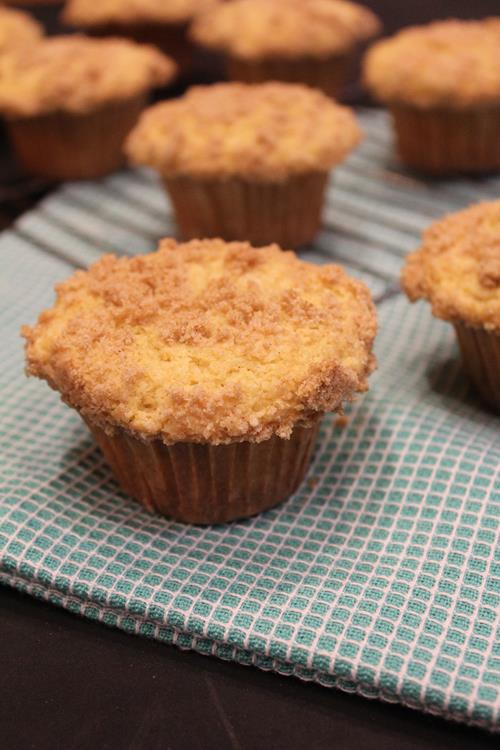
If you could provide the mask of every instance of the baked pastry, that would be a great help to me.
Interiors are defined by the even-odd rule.
[[[39,41],[43,36],[43,27],[28,14],[22,11],[3,7],[0,6],[0,55],[10,52],[17,49],[31,46]]]
[[[124,491],[139,500],[147,508],[188,523],[215,523],[251,515],[281,502],[298,487],[310,462],[320,418],[325,412],[341,410],[342,404],[368,388],[367,378],[373,368],[372,344],[376,331],[375,311],[367,288],[335,265],[315,266],[273,246],[256,249],[245,243],[225,243],[221,240],[197,240],[180,246],[169,238],[161,242],[158,252],[126,259],[107,254],[85,272],[79,271],[58,287],[55,305],[41,314],[35,327],[24,327],[28,373],[45,379],[87,422]]]
[[[29,6],[33,6],[36,8],[40,6],[60,5],[66,0],[3,0],[3,3],[8,5]]]
[[[5,117],[13,145],[21,161],[29,172],[53,179],[70,179],[99,177],[118,168],[123,160],[123,142],[145,105],[150,89],[171,79],[175,73],[175,64],[154,48],[119,39],[96,40],[78,34],[45,39],[22,53],[5,55],[0,58],[0,113]]]
[[[153,44],[174,59],[179,67],[184,71],[192,66],[193,47],[187,36],[188,25],[198,13],[222,1],[220,0],[67,0],[61,19],[67,25],[83,29],[90,34],[102,36],[124,36],[140,43]]]
[[[331,96],[338,96],[342,91],[350,73],[356,53],[362,45],[379,32],[381,27],[379,20],[368,8],[346,0],[234,0],[218,5],[195,18],[190,33],[194,41],[206,48],[221,53],[226,57],[229,78],[251,83],[273,80],[302,83],[321,89]]]
[[[309,242],[318,231],[324,192],[329,170],[344,159],[362,137],[351,110],[334,103],[322,93],[300,85],[277,83],[256,84],[227,83],[212,86],[191,88],[182,98],[155,105],[145,112],[127,140],[126,149],[132,163],[154,167],[162,176],[176,213],[183,238],[206,237],[221,237],[227,240],[247,240],[257,245],[275,242],[286,247],[294,247]]]
[[[422,246],[415,252],[409,255],[402,274],[403,287],[411,300],[426,299],[431,303],[433,313],[436,317],[449,321],[454,325],[463,357],[464,365],[485,401],[500,412],[500,200],[481,203],[437,221],[425,232]]]
[[[388,105],[393,117],[400,157],[410,167],[437,175],[460,172],[498,171],[500,167],[500,17],[474,21],[447,20],[435,22],[425,26],[404,29],[391,38],[377,43],[367,53],[364,68],[365,83],[378,100]]]

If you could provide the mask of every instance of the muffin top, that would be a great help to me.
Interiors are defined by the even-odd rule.
[[[342,408],[342,402],[367,389],[367,377],[373,368],[372,345],[376,330],[375,311],[367,288],[334,265],[316,266],[299,260],[293,252],[283,252],[275,245],[255,250],[247,243],[226,243],[221,240],[197,240],[181,245],[166,238],[155,253],[128,258],[105,255],[85,272],[79,271],[58,287],[55,307],[42,312],[34,328],[24,327],[28,373],[42,377],[85,417],[110,432],[118,426],[141,438],[158,438],[169,444],[179,441],[221,443],[247,440],[258,442],[273,436],[289,437],[296,422],[308,424],[315,414]]]
[[[447,20],[435,22],[425,26],[406,28],[391,38],[376,43],[365,56],[364,75],[366,85],[380,101],[406,104],[422,108],[443,107],[465,108],[476,105],[484,105],[500,102],[500,17],[474,21]]]
[[[43,30],[40,24],[39,24],[27,14],[18,10],[0,7],[0,54],[14,50],[21,47],[35,43],[43,37]]]
[[[153,22],[184,23],[189,21],[198,13],[222,1],[220,0],[68,0],[63,13],[63,21],[71,25],[82,26],[86,28],[108,24],[149,23]]]
[[[429,301],[436,316],[445,320],[460,321],[475,327],[481,327],[500,333],[500,200],[474,205],[465,210],[450,215],[432,224],[424,234],[422,246],[408,257],[402,275],[403,286],[411,301],[423,298]]]
[[[123,39],[93,39],[79,34],[46,39],[18,55],[13,53],[0,58],[0,112],[12,117],[35,115],[59,110],[76,113],[83,113],[95,107],[142,93],[155,86],[166,83],[174,76],[176,68],[175,63],[153,47],[142,45]]]
[[[235,57],[249,60],[273,57],[287,57],[294,58],[302,56],[323,57],[343,53],[353,48],[356,44],[377,34],[381,28],[378,19],[369,9],[346,0],[233,0],[207,11],[196,18],[191,28],[192,39],[204,46],[227,52]]]
[[[336,104],[320,92],[301,85],[272,82],[254,85],[231,83],[192,88],[181,98],[157,104],[144,112],[127,142],[127,153],[134,163],[155,167],[167,176],[187,174],[201,177],[237,175],[255,179],[281,180],[292,174],[327,169],[342,160],[360,141],[361,134],[351,110]]]

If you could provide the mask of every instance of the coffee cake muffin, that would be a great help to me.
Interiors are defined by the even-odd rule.
[[[19,10],[0,7],[0,55],[7,53],[20,48],[25,48],[31,46],[39,41],[43,35],[43,30],[41,25],[39,24],[28,14]]]
[[[491,202],[477,204],[434,223],[424,234],[422,246],[408,257],[402,276],[402,284],[410,300],[426,299],[431,303],[433,314],[437,317],[451,322],[455,328],[463,357],[464,365],[485,401],[500,412],[500,200]]]
[[[175,60],[179,67],[185,70],[191,66],[193,49],[186,33],[189,24],[198,13],[218,3],[222,0],[97,0],[68,0],[63,11],[62,19],[65,24],[85,30],[87,33],[102,36],[124,36],[140,43],[154,44]]]
[[[320,417],[326,412],[341,410],[342,404],[368,388],[367,378],[373,368],[372,344],[376,331],[375,311],[367,288],[334,265],[316,266],[274,246],[256,249],[245,243],[225,243],[221,240],[202,240],[180,245],[169,238],[161,242],[158,252],[127,259],[108,255],[58,286],[55,305],[41,314],[35,327],[24,327],[28,373],[45,379],[87,422],[124,491],[139,500],[146,508],[185,522],[214,523],[249,516],[277,504],[298,489],[311,459]]]
[[[41,6],[45,6],[62,5],[65,0],[2,0],[3,3],[7,5],[14,5],[27,7],[37,9]]]
[[[150,89],[173,78],[176,65],[153,47],[143,46],[121,39],[95,40],[79,34],[46,39],[19,54],[4,55],[0,60],[0,113],[5,117],[13,145],[21,161],[30,173],[57,180],[99,177],[119,167],[123,160],[123,142],[145,105]]]
[[[329,170],[344,159],[362,138],[351,110],[334,103],[321,93],[300,85],[273,83],[253,85],[229,83],[192,88],[181,98],[155,105],[144,113],[127,141],[126,149],[132,163],[154,167],[163,179],[175,210],[183,238],[221,237],[227,240],[247,240],[255,244],[277,243],[289,248],[309,242],[318,231],[324,192]]]
[[[367,54],[364,67],[364,76],[366,84],[375,97],[389,106],[394,122],[399,152],[402,160],[411,167],[431,174],[466,173],[496,171],[500,170],[500,17],[474,21],[440,21],[424,26],[404,29],[393,37],[375,44]]]
[[[190,32],[194,41],[206,48],[222,53],[226,57],[229,78],[251,83],[273,80],[301,83],[321,89],[331,96],[338,96],[342,91],[351,70],[356,53],[360,47],[379,32],[381,27],[377,18],[369,9],[346,0],[233,0],[208,10],[194,20]]]

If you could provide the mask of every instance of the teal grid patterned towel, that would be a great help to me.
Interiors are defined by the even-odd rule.
[[[185,648],[403,704],[495,730],[500,726],[500,564],[499,545],[500,485],[499,419],[484,411],[461,373],[451,327],[433,319],[424,305],[411,307],[398,292],[396,280],[403,255],[417,243],[421,229],[439,214],[499,193],[500,181],[421,184],[399,172],[391,160],[387,123],[381,113],[362,116],[370,138],[337,174],[328,198],[324,229],[315,246],[302,254],[314,261],[338,260],[369,283],[379,305],[380,329],[377,350],[380,365],[369,393],[350,409],[348,426],[342,429],[325,417],[315,459],[302,489],[285,504],[252,520],[205,529],[173,523],[147,513],[120,492],[78,417],[45,384],[24,378],[19,325],[33,321],[41,308],[51,303],[53,283],[112,248],[128,253],[152,250],[157,236],[173,232],[168,206],[156,181],[145,173],[118,174],[97,184],[66,185],[0,238],[2,367],[0,373],[0,581],[92,619]]]

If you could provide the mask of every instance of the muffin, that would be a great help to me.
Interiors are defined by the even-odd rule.
[[[500,412],[500,200],[477,204],[434,223],[424,234],[422,246],[408,257],[402,276],[402,284],[410,300],[427,299],[431,304],[434,315],[453,324],[458,338],[464,365],[479,392],[487,404]]]
[[[80,35],[44,39],[31,48],[0,57],[0,113],[4,116],[15,151],[28,172],[51,179],[61,180],[100,177],[118,168],[123,162],[123,142],[145,105],[150,89],[173,78],[176,65],[154,48],[119,39],[95,40]]]
[[[200,240],[181,245],[166,238],[155,253],[126,259],[108,255],[58,286],[55,306],[43,312],[34,328],[24,327],[28,373],[45,379],[87,422],[123,490],[149,509],[181,521],[206,524],[249,516],[278,504],[298,488],[310,463],[320,419],[325,412],[340,410],[343,402],[366,390],[374,361],[371,352],[376,329],[375,311],[367,288],[334,265],[317,266],[300,261],[292,252],[283,252],[275,245],[255,250],[247,243],[226,243],[221,240]]]
[[[343,0],[233,0],[228,3],[219,5],[198,16],[192,24],[190,33],[193,40],[201,46],[222,53],[227,59],[228,74],[231,79],[254,83],[272,80],[301,83],[321,89],[329,95],[337,97],[342,91],[351,71],[357,49],[380,31],[380,23],[374,14],[365,7]]]
[[[11,52],[14,50],[31,46],[38,42],[43,37],[43,30],[40,24],[39,24],[26,13],[18,10],[0,7],[0,55]]]
[[[101,36],[124,36],[140,43],[153,44],[174,59],[182,70],[188,70],[192,63],[193,47],[187,36],[187,27],[196,14],[222,1],[219,0],[137,0],[67,0],[61,19],[67,25],[83,29],[88,33]]]
[[[481,21],[441,21],[425,26],[404,29],[393,37],[375,44],[367,54],[364,67],[365,83],[376,98],[388,106],[392,114],[401,159],[410,167],[433,175],[498,171],[500,167],[500,18],[488,18]]]
[[[61,5],[65,0],[3,0],[3,3],[7,5],[30,6],[37,8],[41,6],[57,5]]]
[[[221,237],[227,240],[247,240],[257,245],[275,242],[285,247],[293,247],[309,242],[319,229],[324,191],[330,169],[341,161],[360,142],[361,134],[351,111],[334,103],[321,93],[300,85],[273,83],[252,85],[228,83],[213,86],[192,88],[181,98],[155,105],[145,112],[127,140],[126,149],[132,163],[154,167],[160,173],[173,204],[183,238]]]

